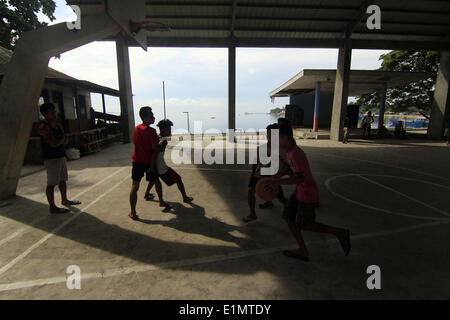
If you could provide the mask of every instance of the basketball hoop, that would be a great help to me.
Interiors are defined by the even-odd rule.
[[[130,27],[131,33],[132,33],[134,37],[138,32],[142,30],[146,30],[150,32],[154,32],[161,31],[166,32],[171,30],[169,26],[163,23],[146,20],[145,21],[137,22],[131,21],[130,23]]]

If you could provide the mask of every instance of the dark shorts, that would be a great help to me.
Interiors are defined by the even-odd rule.
[[[252,176],[249,181],[248,187],[251,188],[256,188],[256,186],[258,182],[261,178],[254,176]],[[284,198],[284,195],[283,190],[281,186],[279,186],[278,191],[277,198],[282,199],[280,198]]]
[[[320,205],[317,203],[303,203],[298,200],[294,193],[289,199],[287,204],[285,206],[283,212],[283,218],[289,218],[295,221],[295,225],[299,231],[310,224],[315,222],[316,218],[315,209]]]
[[[146,175],[147,182],[148,181],[150,181],[156,177],[157,177],[157,173],[149,173],[148,170],[150,166],[150,164],[133,162],[132,165],[132,180],[137,182],[141,181],[143,176]]]
[[[179,174],[171,168],[168,168],[168,170],[166,173],[159,175],[159,178],[164,181],[167,186],[170,186],[181,181],[181,178]]]

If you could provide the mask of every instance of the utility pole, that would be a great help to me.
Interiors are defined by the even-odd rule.
[[[165,91],[165,84],[163,80],[163,95],[164,111],[164,121],[166,118],[166,106]]]

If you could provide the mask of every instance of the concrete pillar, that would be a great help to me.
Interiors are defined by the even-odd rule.
[[[320,98],[320,82],[316,82],[315,93],[314,113],[313,126],[313,130],[314,132],[318,132],[319,124],[319,116]]]
[[[105,126],[107,122],[106,115],[106,109],[105,96],[103,92],[102,95],[102,102],[103,114],[104,120]]]
[[[131,143],[135,126],[133,100],[131,74],[129,56],[129,50],[122,35],[119,35],[116,39],[116,44],[117,62],[120,94],[121,116],[121,127],[123,135],[123,143]]]
[[[235,142],[234,134],[234,130],[236,129],[236,46],[232,46],[228,48],[228,128],[230,131],[233,130],[233,134],[229,134],[229,142]]]
[[[336,74],[333,105],[331,123],[330,138],[333,140],[342,141],[343,137],[343,120],[347,111],[347,105],[349,86],[349,79],[351,60],[351,53],[352,53],[350,40],[345,40],[343,47],[339,48],[337,69]]]
[[[383,83],[381,87],[380,94],[380,107],[379,111],[378,128],[381,128],[384,123],[385,105],[386,100],[387,84],[385,83]]]
[[[90,15],[83,16],[82,29],[75,32],[67,29],[66,22],[23,33],[17,44],[13,55],[9,63],[0,87],[0,199],[4,199],[15,195],[22,165],[25,155],[30,133],[35,116],[50,57],[75,48],[90,42],[114,35],[119,31],[119,27],[105,14]]]
[[[449,86],[450,76],[450,51],[441,52],[440,59],[440,66],[437,77],[435,93],[434,94],[429,126],[427,135],[431,138],[436,139],[441,139],[445,128],[445,116],[450,113],[450,90]]]

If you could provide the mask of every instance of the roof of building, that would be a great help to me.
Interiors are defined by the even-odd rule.
[[[189,46],[222,47],[233,45],[244,47],[340,47],[345,39],[352,39],[352,47],[360,49],[413,49],[418,48],[427,49],[450,48],[450,1],[442,0],[379,0],[375,1],[365,0],[315,0],[145,0],[145,19],[164,24],[172,29],[168,32],[148,32],[148,46]],[[84,14],[105,10],[105,0],[66,0],[67,4],[80,5]],[[370,15],[365,12],[370,4],[377,4],[381,10],[381,29],[368,30],[367,20]]]
[[[364,70],[351,70],[349,78],[349,96],[355,96],[379,90],[384,82],[389,87],[396,87],[431,77],[430,73],[420,72],[394,71]],[[282,97],[299,94],[313,92],[317,82],[321,83],[320,91],[326,93],[333,93],[334,89],[336,73],[336,69],[305,69],[293,77],[278,88],[270,92],[270,97]]]
[[[52,83],[68,86],[73,86],[79,88],[88,90],[93,93],[106,94],[112,96],[120,96],[120,91],[107,87],[103,86],[84,80],[79,80],[75,78],[56,70],[52,68],[48,67],[46,75],[46,81]],[[0,76],[3,76],[6,71],[7,66],[11,58],[13,53],[12,51],[0,46]]]

